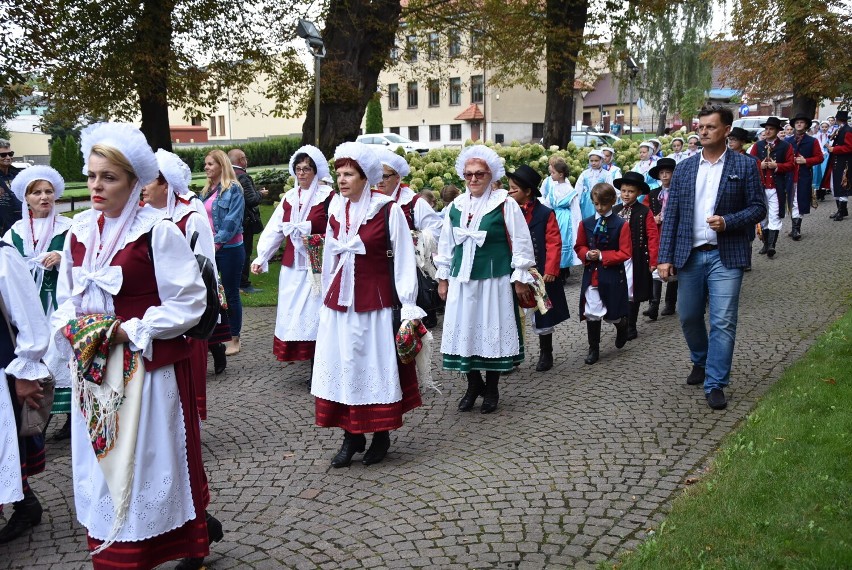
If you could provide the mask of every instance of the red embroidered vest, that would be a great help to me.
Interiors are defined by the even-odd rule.
[[[159,297],[154,268],[149,255],[148,235],[144,235],[135,241],[128,244],[113,257],[110,266],[121,266],[123,274],[122,286],[118,294],[113,297],[116,315],[125,320],[133,318],[142,318],[149,307],[161,305],[161,301]],[[157,339],[153,341],[152,360],[144,359],[146,371],[151,371],[166,365],[171,364],[188,357],[189,351],[188,343],[182,335],[172,339]],[[73,266],[77,267],[82,265],[86,250],[85,244],[78,241],[76,235],[72,234],[71,251]]]
[[[393,295],[389,264],[389,259],[387,255],[388,241],[386,223],[386,209],[391,207],[392,203],[387,203],[371,219],[360,227],[358,234],[364,243],[366,251],[366,255],[355,255],[354,311],[364,312],[393,307]],[[325,306],[338,311],[347,311],[346,307],[338,305],[341,277],[339,272],[334,278],[324,301]],[[331,216],[328,222],[336,239],[340,234],[340,222]]]

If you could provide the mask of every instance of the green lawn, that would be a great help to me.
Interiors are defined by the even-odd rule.
[[[263,290],[259,293],[249,294],[243,294],[241,298],[244,306],[251,307],[273,306],[277,305],[278,299],[278,285],[280,269],[280,263],[276,261],[269,263],[269,272],[259,275],[251,275],[250,279],[254,287]],[[261,217],[265,225],[272,214],[274,209],[273,205],[260,205]],[[256,235],[254,239],[255,248],[260,235]],[[256,249],[252,251],[252,261],[256,255]]]
[[[652,538],[617,564],[601,564],[603,568],[634,569],[831,569],[852,568],[852,372],[852,310],[826,332],[800,361],[794,364],[759,403],[740,428],[725,439],[708,474],[677,499],[669,516]]]

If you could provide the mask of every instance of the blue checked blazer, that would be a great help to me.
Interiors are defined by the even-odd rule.
[[[767,208],[764,190],[760,181],[757,163],[753,158],[728,149],[724,156],[724,164],[715,206],[714,214],[724,217],[726,230],[717,234],[720,259],[726,268],[743,268],[751,265],[751,229],[766,216]],[[671,263],[678,269],[685,265],[692,250],[694,207],[696,182],[701,152],[678,164],[674,170],[662,228],[658,259],[658,263]]]

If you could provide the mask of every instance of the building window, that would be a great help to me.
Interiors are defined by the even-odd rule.
[[[461,124],[450,124],[450,140],[454,141],[458,141],[462,139],[462,133]]]
[[[450,78],[449,83],[449,105],[461,105],[461,79],[457,77],[454,78]]]
[[[418,82],[409,82],[407,85],[407,96],[408,108],[416,108],[418,105]]]
[[[409,126],[408,129],[408,138],[412,141],[419,141],[419,127],[417,126]]]
[[[210,136],[218,136],[217,133],[217,126],[216,117],[212,116],[210,118]]]
[[[440,125],[430,125],[429,130],[429,141],[439,141],[441,137],[440,130]]]
[[[400,127],[396,126],[398,127],[390,127],[390,131],[391,133],[399,135],[400,133]]]
[[[483,75],[471,76],[471,103],[483,103],[484,99],[484,94]]]
[[[430,107],[436,107],[440,105],[440,93],[439,80],[435,79],[428,80],[429,104]]]
[[[434,32],[429,34],[428,55],[429,60],[434,60],[438,58],[440,49],[439,42],[439,34]]]
[[[391,49],[390,54],[390,58],[392,62],[396,63],[399,59],[399,49],[395,44]]]
[[[536,142],[544,137],[544,123],[532,123],[532,138],[534,142]]]
[[[388,107],[391,111],[399,108],[399,89],[398,84],[394,83],[395,84],[389,84],[388,89]]]
[[[479,52],[480,44],[481,40],[482,32],[476,31],[472,31],[470,35],[470,50],[471,54],[475,54]]]
[[[218,117],[219,121],[219,130],[221,135],[224,136],[229,136],[227,132],[226,134],[225,123],[225,118],[224,116],[220,116]]]
[[[411,35],[406,37],[406,58],[408,62],[416,62],[418,58],[416,39],[417,36]]]
[[[192,126],[201,126],[203,121],[202,117],[199,115],[192,118],[191,123]]]
[[[454,30],[449,33],[448,41],[449,53],[449,57],[455,57],[461,55],[461,36],[458,31]]]

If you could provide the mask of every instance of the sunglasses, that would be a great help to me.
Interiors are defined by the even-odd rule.
[[[0,152],[0,157],[5,158],[10,157],[14,157],[14,154],[16,154],[12,151],[8,152]]]
[[[478,171],[476,172],[464,172],[463,175],[464,179],[468,180],[477,179],[482,179],[491,173],[484,171]]]

